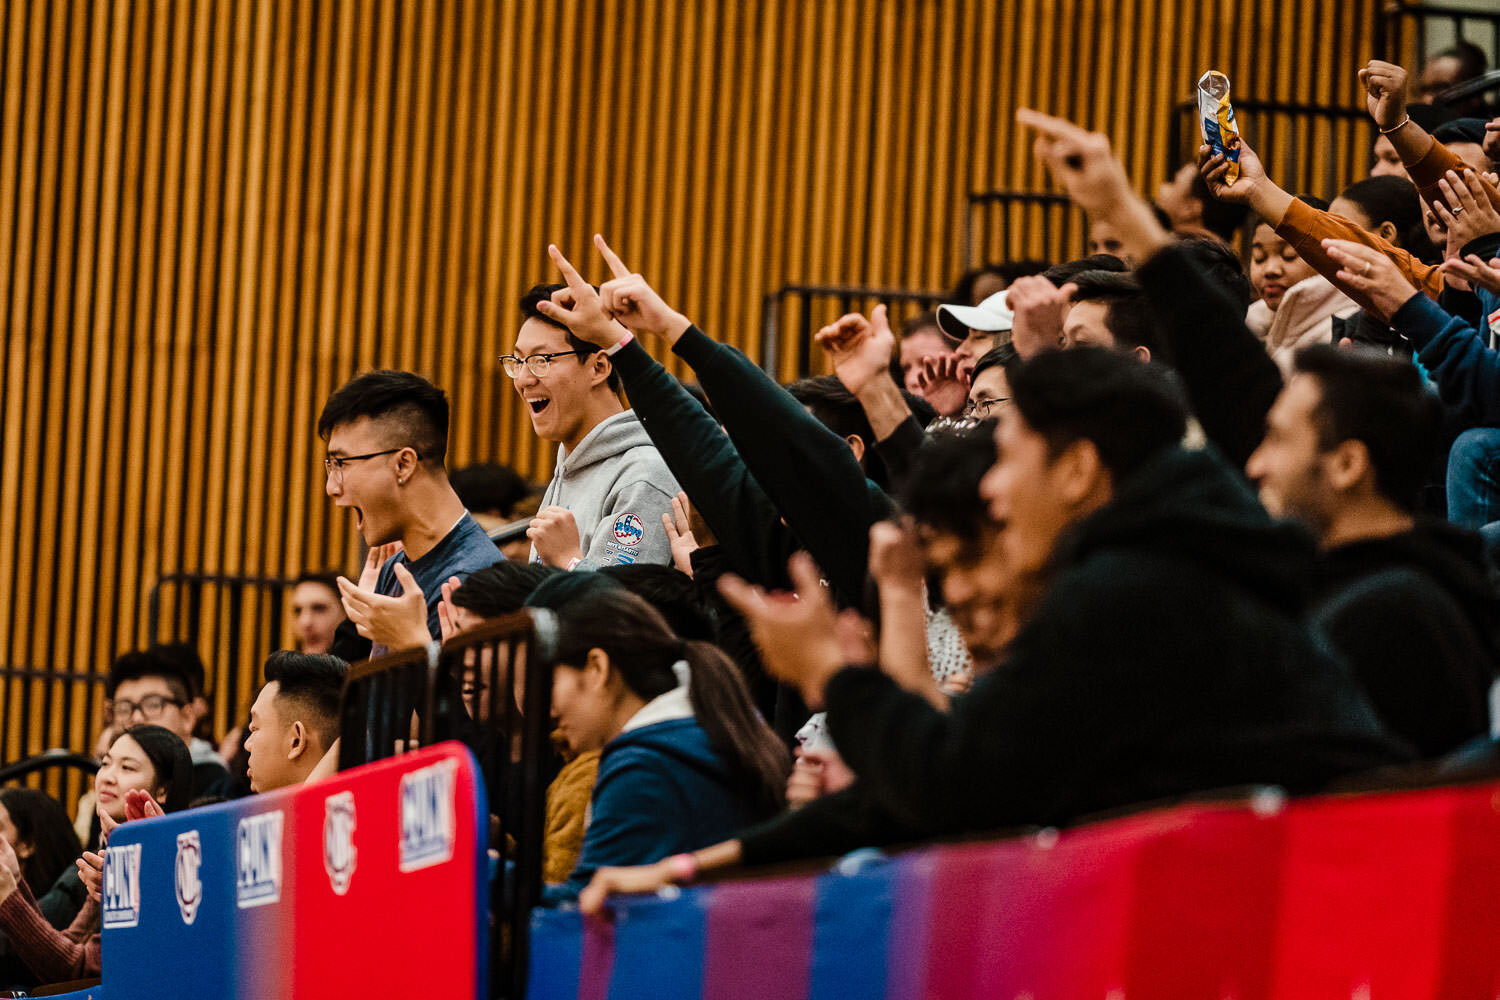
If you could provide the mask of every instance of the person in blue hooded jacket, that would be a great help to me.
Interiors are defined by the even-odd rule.
[[[574,574],[543,583],[527,603],[552,609],[559,618],[559,642],[553,676],[552,711],[561,733],[575,752],[602,749],[581,856],[567,883],[548,894],[553,900],[577,894],[598,867],[649,863],[714,844],[782,810],[790,760],[785,747],[755,710],[743,678],[728,657],[712,644],[680,640],[652,606],[617,584],[593,574]]]

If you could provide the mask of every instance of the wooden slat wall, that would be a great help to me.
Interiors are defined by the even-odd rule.
[[[325,396],[357,370],[384,365],[421,370],[449,389],[456,407],[450,461],[501,458],[543,477],[550,463],[495,365],[517,326],[516,298],[532,282],[551,278],[544,247],[553,240],[598,276],[587,238],[597,229],[705,329],[754,351],[762,294],[791,281],[941,288],[959,271],[965,193],[1046,184],[1011,116],[1027,104],[1108,130],[1143,190],[1162,180],[1170,110],[1207,65],[1226,69],[1240,94],[1327,104],[1356,101],[1354,70],[1371,52],[1375,0],[672,0],[212,2],[185,0],[0,0],[0,338],[0,655],[6,665],[101,671],[117,652],[146,642],[146,595],[160,574],[180,570],[274,576],[358,562],[357,538],[326,501],[314,422]],[[54,745],[88,747],[99,696],[53,682],[12,680],[3,687],[3,758]],[[201,649],[215,670],[233,654],[253,666],[272,648],[270,598],[252,588],[239,597],[210,589],[197,609]],[[216,685],[221,727],[252,693],[250,673]],[[1346,180],[1365,155],[1320,145],[1302,155],[1337,158]],[[182,622],[191,609],[166,592],[163,621]]]

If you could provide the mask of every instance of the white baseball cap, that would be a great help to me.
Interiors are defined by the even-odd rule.
[[[988,297],[977,305],[941,304],[936,311],[939,328],[948,336],[959,341],[967,339],[970,330],[994,333],[1012,330],[1014,323],[1014,315],[1007,305],[1008,291],[1002,291]]]

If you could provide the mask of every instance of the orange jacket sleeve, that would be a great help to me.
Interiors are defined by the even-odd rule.
[[[1339,266],[1320,244],[1323,239],[1340,239],[1362,244],[1380,252],[1392,260],[1403,275],[1412,285],[1435,299],[1445,286],[1442,272],[1435,266],[1425,264],[1406,251],[1396,247],[1345,218],[1315,209],[1299,199],[1294,199],[1276,227],[1276,234],[1294,247],[1300,256],[1321,274],[1367,310],[1373,309],[1373,303],[1359,292],[1342,284],[1336,277]]]

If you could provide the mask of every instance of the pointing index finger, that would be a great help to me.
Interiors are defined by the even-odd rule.
[[[549,255],[564,278],[569,288],[574,293],[574,303],[575,307],[579,304],[582,291],[591,291],[586,283],[557,246],[549,244],[548,249]]]
[[[632,273],[610,247],[601,234],[595,234],[594,243],[615,278],[623,278],[628,276]]]

